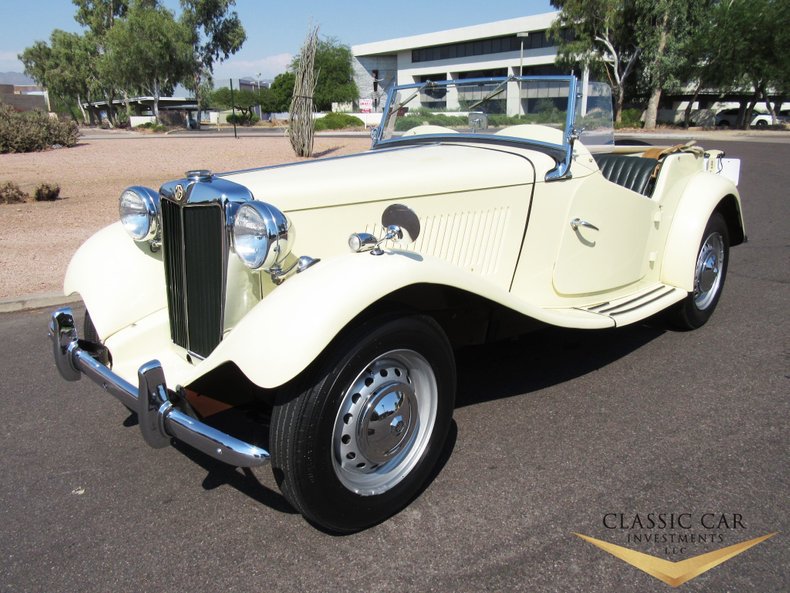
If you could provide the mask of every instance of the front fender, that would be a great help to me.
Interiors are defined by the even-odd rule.
[[[738,228],[744,236],[744,226],[741,213],[740,197],[736,187],[725,177],[704,172],[700,172],[693,176],[684,190],[675,212],[667,238],[660,276],[661,282],[691,292],[693,288],[696,259],[703,233],[711,214],[726,200],[734,200],[736,208],[726,208],[723,212],[731,229]]]
[[[151,253],[148,243],[134,242],[123,228],[119,221],[93,234],[76,252],[68,266],[64,282],[64,292],[67,296],[78,292],[85,303],[98,334],[102,339],[167,305],[164,271],[160,252]]]
[[[476,294],[545,323],[567,327],[600,328],[613,326],[611,318],[578,310],[572,319],[567,312],[561,314],[526,303],[504,290],[472,273],[466,272],[437,259],[409,252],[391,251],[377,257],[368,253],[349,254],[322,261],[304,272],[289,279],[255,306],[222,341],[209,357],[194,369],[194,374],[183,384],[188,384],[226,362],[233,362],[254,383],[265,388],[277,387],[294,378],[322,353],[334,337],[362,311],[398,289],[417,284],[434,284],[450,286]]]

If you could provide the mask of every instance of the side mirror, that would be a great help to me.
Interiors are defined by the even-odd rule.
[[[488,126],[487,117],[487,113],[473,111],[468,114],[468,123],[470,128],[473,133],[486,130]]]
[[[420,221],[415,212],[406,206],[401,204],[394,204],[387,207],[382,215],[382,225],[386,230],[393,226],[397,227],[403,233],[396,239],[409,243],[415,241],[419,236],[421,229]]]

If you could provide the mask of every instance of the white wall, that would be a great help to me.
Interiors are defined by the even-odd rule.
[[[134,128],[147,123],[155,123],[155,116],[138,116],[132,115],[134,116],[130,116],[130,127]]]

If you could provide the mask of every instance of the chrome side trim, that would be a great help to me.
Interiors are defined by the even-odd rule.
[[[69,381],[79,380],[83,373],[131,410],[137,412],[139,423],[144,440],[154,448],[165,447],[174,438],[187,444],[220,461],[239,467],[253,467],[263,465],[269,461],[270,455],[267,450],[233,437],[185,414],[174,407],[166,384],[163,370],[159,361],[153,360],[141,366],[138,372],[139,384],[137,388],[114,373],[80,346],[71,308],[64,308],[53,312],[50,318],[49,330],[56,365],[62,377]]]

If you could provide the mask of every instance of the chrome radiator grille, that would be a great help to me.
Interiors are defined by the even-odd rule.
[[[166,279],[169,317],[172,341],[201,357],[207,357],[220,342],[223,329],[223,299],[225,279],[224,213],[220,203],[181,206],[163,198],[161,202],[162,226],[162,245]]]

